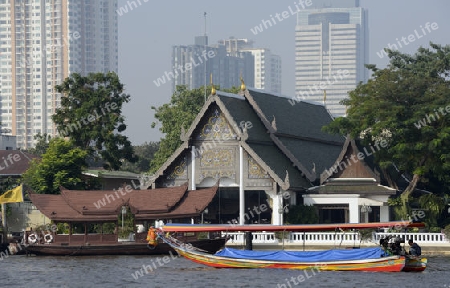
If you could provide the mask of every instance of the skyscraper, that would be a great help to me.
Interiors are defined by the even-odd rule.
[[[232,55],[238,52],[250,52],[254,58],[254,85],[248,85],[258,89],[264,90],[268,92],[281,94],[281,76],[282,78],[281,60],[280,56],[272,53],[269,49],[263,48],[253,48],[253,41],[246,39],[238,39],[231,37],[230,39],[220,40],[219,44],[225,46],[228,53]]]
[[[365,82],[368,78],[368,72],[364,65],[368,63],[368,20],[367,11],[359,6],[358,0],[327,1],[316,0],[311,8],[299,11],[297,17],[296,36],[295,40],[296,46],[295,58],[296,96],[294,100],[307,100],[320,102],[324,101],[330,112],[335,116],[345,116],[345,106],[338,104],[342,99],[347,98],[348,92],[354,89],[360,81]],[[295,101],[290,102],[294,105]]]
[[[60,103],[61,95],[54,90],[55,85],[61,84],[64,79],[74,72],[85,75],[91,72],[105,72],[118,70],[118,59],[117,0],[58,0],[46,1],[24,0],[2,0],[0,4],[0,109],[2,127],[11,129],[13,135],[17,135],[17,146],[21,148],[31,148],[34,144],[33,136],[38,133],[46,133],[53,136],[57,133],[52,121],[51,116]]]
[[[233,53],[228,53],[226,47],[221,44],[208,46],[208,36],[199,36],[195,38],[195,45],[178,45],[172,47],[172,72],[167,72],[154,83],[158,86],[168,80],[173,79],[172,84],[173,92],[177,85],[185,85],[190,89],[200,88],[206,84],[209,85],[209,78],[212,73],[213,84],[222,88],[230,88],[234,86],[238,87],[240,84],[240,75],[244,78],[248,86],[253,86],[254,70],[253,72],[254,62],[251,52],[237,51]]]
[[[281,65],[281,56],[271,53],[270,49],[260,48],[251,48],[241,50],[251,52],[254,57],[255,64],[255,68],[254,88],[264,90],[268,92],[273,93],[281,94],[281,78],[282,74]]]

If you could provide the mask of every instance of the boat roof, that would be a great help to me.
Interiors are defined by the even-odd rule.
[[[407,221],[393,221],[389,222],[359,223],[347,223],[325,224],[309,224],[287,225],[266,225],[262,224],[244,225],[222,224],[191,224],[169,223],[160,228],[165,232],[217,232],[221,231],[232,232],[245,231],[250,232],[265,231],[269,232],[284,231],[309,232],[318,231],[333,231],[338,230],[361,229],[397,228],[396,229],[419,227],[417,228],[425,227],[424,223],[415,223]]]

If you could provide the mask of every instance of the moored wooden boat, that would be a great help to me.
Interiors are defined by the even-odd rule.
[[[27,245],[25,249],[27,253],[31,254],[40,255],[67,256],[83,256],[106,255],[160,255],[169,254],[170,252],[174,253],[174,249],[169,245],[165,243],[160,243],[155,247],[150,246],[145,243],[126,243],[104,244],[99,243],[93,244],[78,244],[64,245],[53,243],[48,244],[37,244]],[[203,250],[209,253],[214,253],[225,245],[226,240],[223,237],[218,239],[200,239],[191,241],[192,246]]]

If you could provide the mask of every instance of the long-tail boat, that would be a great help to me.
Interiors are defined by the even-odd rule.
[[[273,268],[296,269],[316,269],[322,271],[372,271],[385,272],[420,271],[424,262],[420,260],[412,261],[413,257],[397,255],[389,255],[382,247],[351,249],[335,249],[320,251],[255,251],[226,248],[213,255],[205,253],[181,244],[164,233],[171,232],[215,232],[220,231],[225,232],[250,231],[295,231],[300,232],[323,231],[339,229],[365,229],[401,227],[402,228],[423,227],[423,223],[411,223],[403,221],[394,222],[349,224],[326,224],[304,225],[199,225],[177,224],[168,224],[162,227],[159,234],[163,241],[172,247],[178,254],[194,262],[217,268]]]

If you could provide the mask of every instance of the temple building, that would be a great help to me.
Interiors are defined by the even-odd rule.
[[[201,189],[212,186],[219,180],[219,188],[215,197],[204,213],[205,220],[214,223],[263,223],[282,224],[284,216],[292,205],[305,204],[317,206],[321,222],[350,222],[379,221],[380,213],[385,213],[380,219],[389,218],[386,200],[387,195],[395,194],[395,189],[379,185],[380,179],[370,168],[366,171],[362,160],[342,171],[338,168],[327,177],[320,176],[339,163],[347,153],[357,153],[344,137],[323,132],[321,128],[334,120],[326,108],[320,104],[302,101],[293,106],[284,96],[265,93],[255,89],[246,89],[244,83],[239,94],[232,94],[213,90],[203,107],[187,131],[182,131],[182,144],[157,172],[146,185],[153,188],[178,186],[188,181],[190,190]],[[361,209],[372,209],[371,218],[361,219]],[[373,217],[374,212],[379,214]]]

